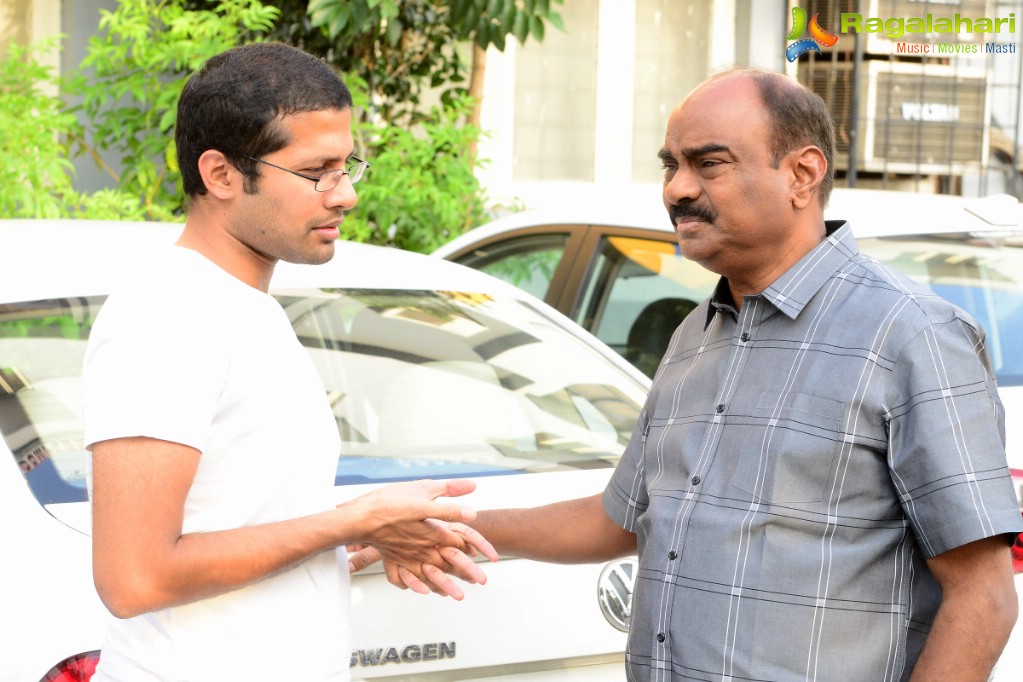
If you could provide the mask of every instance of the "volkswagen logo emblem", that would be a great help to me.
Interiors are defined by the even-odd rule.
[[[598,603],[603,614],[611,625],[624,632],[628,632],[631,616],[633,592],[638,565],[635,556],[625,559],[613,561],[606,564],[601,573],[598,582]]]

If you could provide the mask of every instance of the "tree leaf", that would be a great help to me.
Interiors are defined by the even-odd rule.
[[[530,17],[524,12],[518,12],[515,16],[512,31],[513,35],[516,37],[520,44],[524,44],[528,37],[530,32]]]
[[[547,13],[546,17],[548,22],[560,31],[565,32],[566,30],[564,23],[560,14],[554,11]],[[542,39],[542,31],[539,38]]]
[[[397,46],[404,32],[404,28],[399,18],[394,18],[387,21],[386,39],[388,44],[392,47]]]
[[[545,33],[545,29],[543,21],[537,16],[533,16],[530,21],[530,33],[537,41],[542,41]]]

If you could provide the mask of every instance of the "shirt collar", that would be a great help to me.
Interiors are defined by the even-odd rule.
[[[808,302],[833,275],[859,252],[850,224],[845,221],[825,221],[827,237],[784,273],[761,293],[762,297],[791,319],[795,319]],[[705,328],[717,312],[736,312],[726,277],[721,277],[710,300]]]

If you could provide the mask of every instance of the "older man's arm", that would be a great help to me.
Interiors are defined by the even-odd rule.
[[[942,602],[920,657],[912,674],[911,681],[954,680],[958,682],[983,682],[987,680],[1005,645],[1017,618],[1018,603],[1014,584],[1010,549],[1003,535],[973,542],[929,559],[928,564],[942,590]]]
[[[479,512],[472,526],[484,535],[500,553],[541,561],[557,563],[596,563],[636,552],[636,535],[623,529],[607,516],[602,504],[602,494],[555,503],[540,507],[516,509],[486,510]]]
[[[449,524],[449,528],[466,533],[466,546],[480,548],[484,540],[474,537],[480,534],[492,543],[491,551],[523,558],[555,563],[594,563],[637,552],[636,535],[620,527],[608,517],[602,506],[602,494],[560,502],[538,507],[479,511],[471,529],[459,523]],[[411,571],[408,566],[385,560],[384,566],[388,581],[397,587],[423,593],[434,592],[450,594],[451,582],[443,573],[451,573],[463,579],[470,578],[464,566],[466,557],[456,549],[448,548],[452,556],[444,555],[449,564],[440,567],[424,563]],[[380,553],[370,546],[348,555],[350,569],[353,574],[380,560]]]

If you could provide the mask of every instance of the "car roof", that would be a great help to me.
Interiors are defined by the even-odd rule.
[[[828,219],[851,221],[857,237],[944,232],[997,232],[1020,229],[1023,205],[1011,195],[1000,195],[978,198],[887,190],[834,188],[824,215]],[[621,200],[609,201],[607,195],[590,201],[578,200],[565,204],[528,210],[506,216],[469,231],[442,246],[430,255],[445,257],[478,242],[513,230],[540,225],[584,225],[629,227],[668,232],[674,232],[662,203],[660,185],[632,187],[621,195]]]
[[[3,276],[0,280],[0,303],[77,296],[103,295],[109,292],[120,276],[141,264],[152,254],[174,243],[184,224],[80,220],[16,219],[0,221],[0,252],[3,256]],[[496,293],[523,299],[523,291],[479,271],[399,249],[339,241],[333,259],[325,265],[298,265],[281,262],[276,268],[270,289],[277,290],[309,287],[442,290]]]

